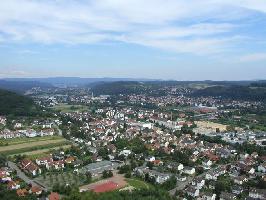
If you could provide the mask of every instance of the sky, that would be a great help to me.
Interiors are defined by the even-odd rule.
[[[78,77],[104,77],[143,78],[185,80],[245,80],[266,79],[266,0],[1,0],[0,5],[0,78],[9,77],[55,77],[59,76]]]

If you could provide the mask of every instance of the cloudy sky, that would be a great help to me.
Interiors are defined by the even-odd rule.
[[[41,77],[64,76],[97,77],[125,77],[154,78],[184,80],[232,80],[255,79],[266,79],[266,0],[1,0],[0,5],[0,77]]]

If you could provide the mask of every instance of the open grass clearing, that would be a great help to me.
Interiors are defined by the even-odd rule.
[[[89,108],[87,107],[89,106],[81,105],[62,104],[64,103],[60,104],[59,104],[53,107],[54,110],[64,112],[71,112],[80,111],[78,112],[88,111]]]
[[[131,186],[135,188],[136,189],[148,189],[152,187],[151,185],[141,180],[131,178],[127,178],[126,180],[129,186]]]
[[[47,148],[33,151],[23,153],[23,155],[29,156],[30,158],[35,159],[39,157],[44,156],[48,154],[49,154],[50,151],[55,150],[63,149],[67,149],[71,147],[71,145],[62,145],[64,146],[59,146],[51,148]],[[15,153],[14,155],[16,155]],[[12,154],[11,156],[13,156]]]
[[[2,152],[21,149],[32,147],[35,147],[36,145],[36,147],[44,145],[53,144],[57,143],[66,142],[67,140],[63,138],[61,138],[59,139],[47,140],[31,142],[30,141],[26,143],[17,144],[5,146],[1,146],[0,149],[0,153]]]
[[[38,151],[36,150],[50,149],[67,145],[71,144],[67,141],[61,141],[59,142],[57,141],[55,142],[39,145],[31,145],[23,148],[15,149],[17,148],[12,149],[4,150],[6,151],[1,151],[0,153],[6,155],[10,155],[23,154],[29,152]],[[15,146],[14,144],[13,146]]]
[[[5,139],[0,139],[0,143],[6,144],[7,143],[9,145],[15,145],[20,144],[33,142],[42,141],[54,140],[63,139],[61,136],[46,136],[42,137],[36,136],[38,137],[31,138],[23,137],[19,138]]]

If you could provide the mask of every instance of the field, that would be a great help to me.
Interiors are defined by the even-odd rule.
[[[65,104],[61,103],[63,104],[59,104],[53,107],[53,108],[55,111],[66,112],[71,112],[80,111],[78,112],[88,111],[88,107],[83,105],[73,105]]]
[[[66,147],[66,145],[70,145],[68,141],[61,137],[55,137],[57,138],[49,137],[44,137],[42,138],[21,138],[21,142],[19,139],[14,139],[16,140],[12,143],[13,142],[8,143],[9,145],[0,147],[0,153],[3,154],[8,155],[25,154],[32,155],[36,153],[37,154],[43,153],[49,151],[50,149],[54,149],[62,147]]]
[[[38,155],[46,155],[49,151],[53,150],[66,149],[70,148],[72,146],[70,145],[62,145],[64,146],[59,146],[50,148],[46,148],[33,151],[23,153],[23,155],[31,156],[35,155],[33,156]]]
[[[85,181],[86,177],[84,176],[79,176],[70,172],[51,172],[48,174],[44,174],[34,179],[36,181],[41,183],[50,189],[52,189],[53,185],[59,184],[60,185],[64,185],[68,184],[73,185],[78,185],[76,186],[82,185]]]
[[[148,189],[152,186],[151,185],[143,181],[137,179],[129,178],[127,179],[126,180],[129,186],[131,186],[135,188],[136,189]]]
[[[12,145],[26,143],[40,141],[44,141],[53,140],[62,139],[62,137],[58,136],[47,136],[43,137],[39,137],[29,138],[24,137],[26,138],[21,138],[5,139],[0,139],[0,144],[5,144]]]

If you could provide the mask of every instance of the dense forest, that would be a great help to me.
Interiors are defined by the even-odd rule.
[[[38,107],[34,104],[33,100],[27,97],[8,91],[0,89],[0,115],[14,115],[18,116],[29,115],[33,115],[37,113],[38,111]]]
[[[266,101],[266,87],[259,87],[241,86],[232,85],[230,86],[218,86],[208,87],[204,89],[197,90],[191,95],[196,96],[210,96],[226,98],[238,100],[245,100],[262,101]]]

